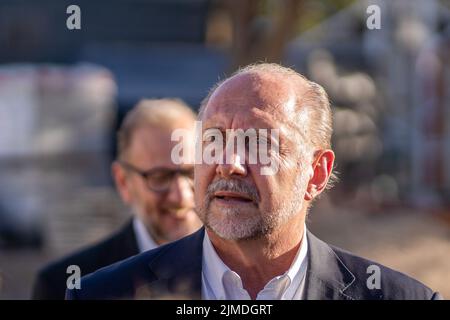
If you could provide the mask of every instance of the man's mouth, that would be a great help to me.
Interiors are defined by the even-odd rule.
[[[246,194],[228,191],[219,191],[214,193],[214,199],[216,199],[222,202],[232,202],[247,203],[251,203],[255,201],[250,197],[250,196]]]

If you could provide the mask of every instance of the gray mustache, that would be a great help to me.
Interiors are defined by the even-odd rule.
[[[256,188],[241,180],[234,179],[228,180],[221,179],[214,182],[209,185],[207,189],[207,197],[210,201],[214,197],[214,193],[218,191],[227,191],[240,193],[244,194],[250,198],[256,203],[260,201],[260,199]]]

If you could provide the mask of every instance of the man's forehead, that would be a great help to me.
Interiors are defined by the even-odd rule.
[[[282,119],[291,117],[292,113],[296,112],[296,94],[289,82],[280,78],[269,75],[264,75],[242,74],[229,79],[219,86],[211,96],[205,109],[203,119],[205,121],[216,118],[236,117],[236,116],[252,118]]]
[[[147,126],[136,128],[136,129],[132,137],[131,143],[126,153],[128,160],[144,169],[150,169],[154,167],[176,168],[180,166],[174,164],[172,160],[172,151],[174,147],[178,142],[171,139],[172,127],[158,128]],[[194,153],[194,145],[195,133],[194,129],[189,126],[184,133],[186,135],[182,138],[188,142],[184,145],[188,148],[182,152],[188,157],[193,157]]]
[[[209,128],[230,129],[243,129],[245,130],[250,128],[261,129],[270,129],[279,127],[285,122],[278,116],[261,109],[254,107],[244,112],[234,111],[225,109],[223,110],[217,109],[217,112],[208,113],[202,120],[203,129]]]
[[[155,156],[169,154],[169,156],[173,147],[177,142],[172,140],[172,134],[175,129],[184,129],[183,133],[185,137],[188,141],[193,139],[195,133],[194,129],[194,125],[193,125],[186,128],[182,127],[175,128],[169,127],[164,128],[144,127],[137,128],[131,138],[131,149],[134,151],[139,151],[139,153],[146,153],[150,156]]]

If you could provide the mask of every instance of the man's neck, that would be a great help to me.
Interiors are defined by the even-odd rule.
[[[148,230],[148,229],[144,224],[138,217],[134,217],[133,222],[133,227],[135,234],[136,239],[138,246],[139,251],[142,252],[155,248],[160,245]]]
[[[275,232],[257,239],[232,241],[221,238],[209,229],[205,229],[218,255],[227,266],[241,277],[243,285],[253,300],[257,295],[271,279],[286,272],[291,265],[299,249],[304,232],[304,219],[295,218],[295,221],[290,221],[284,225]]]

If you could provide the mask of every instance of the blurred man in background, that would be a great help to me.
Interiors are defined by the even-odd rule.
[[[112,165],[112,172],[117,189],[124,203],[130,207],[134,217],[119,231],[107,239],[49,265],[39,272],[33,290],[33,299],[64,299],[67,283],[69,266],[74,265],[79,267],[82,275],[92,273],[98,269],[142,252],[153,249],[162,244],[176,240],[197,230],[202,225],[194,210],[193,179],[193,165],[175,165],[170,157],[174,142],[170,140],[174,129],[185,129],[186,134],[192,134],[190,141],[194,142],[195,113],[179,99],[161,99],[159,100],[142,100],[125,118],[118,133],[118,158]],[[186,143],[183,152],[185,157],[194,159],[194,145]]]

